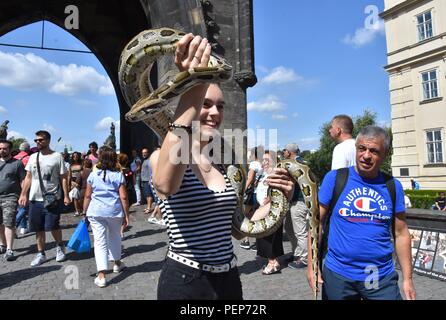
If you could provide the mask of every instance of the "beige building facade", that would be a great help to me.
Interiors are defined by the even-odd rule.
[[[385,68],[389,76],[389,83],[393,139],[392,173],[400,180],[405,188],[410,189],[411,185],[410,180],[415,179],[420,185],[422,189],[446,189],[446,156],[445,152],[446,106],[446,0],[385,0],[385,10],[379,15],[384,19],[386,32],[388,63]]]

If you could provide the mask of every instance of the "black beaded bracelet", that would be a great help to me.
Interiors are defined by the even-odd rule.
[[[186,130],[186,132],[191,133],[192,133],[192,128],[191,126],[172,123],[169,123],[168,127],[170,131],[171,131],[177,128],[181,128]]]

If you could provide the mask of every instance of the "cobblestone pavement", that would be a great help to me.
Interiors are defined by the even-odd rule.
[[[93,283],[96,271],[93,251],[83,254],[68,252],[66,261],[62,263],[55,262],[55,242],[47,232],[47,262],[36,268],[31,268],[30,263],[36,253],[35,238],[34,234],[19,236],[15,243],[17,260],[10,262],[0,261],[0,300],[45,299],[156,299],[157,283],[167,246],[167,237],[164,227],[148,223],[141,207],[132,208],[130,229],[125,233],[123,260],[127,266],[126,270],[118,274],[108,273],[107,278],[109,285],[105,288],[98,288]],[[234,241],[234,249],[238,259],[238,263],[245,300],[311,300],[312,296],[307,283],[304,269],[295,270],[285,267],[280,273],[266,276],[260,272],[265,260],[257,257],[255,252],[239,248],[238,241]],[[414,274],[414,280],[419,300],[446,299],[446,283]],[[62,214],[61,223],[63,230],[63,237],[67,241],[72,234],[79,220],[70,213]],[[290,245],[284,236],[284,251],[290,253]]]

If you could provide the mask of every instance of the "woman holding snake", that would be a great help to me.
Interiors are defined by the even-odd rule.
[[[231,219],[237,205],[236,193],[230,183],[223,166],[213,163],[208,153],[203,150],[215,136],[217,131],[223,120],[225,102],[220,87],[215,84],[201,84],[192,88],[181,96],[170,129],[165,138],[158,156],[153,161],[155,168],[152,182],[161,202],[160,207],[168,227],[169,247],[158,283],[158,299],[242,299],[242,290],[231,238]],[[181,72],[198,66],[207,67],[212,48],[207,40],[192,34],[187,34],[178,42],[175,55],[175,63]],[[286,170],[277,169],[267,180],[269,185],[283,190],[289,198],[292,194],[293,184]],[[192,135],[192,121],[199,121],[200,141],[194,138],[196,134]],[[194,158],[194,160],[180,161],[177,160]],[[193,150],[199,150],[195,156]]]

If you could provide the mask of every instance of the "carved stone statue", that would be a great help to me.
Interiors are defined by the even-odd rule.
[[[2,125],[0,127],[0,139],[6,139],[7,137],[7,132],[9,120],[5,120],[7,121],[4,121]]]
[[[107,138],[104,143],[104,145],[108,146],[114,150],[116,151],[116,143],[115,130],[115,126],[113,122],[111,124],[110,130],[110,134]]]

